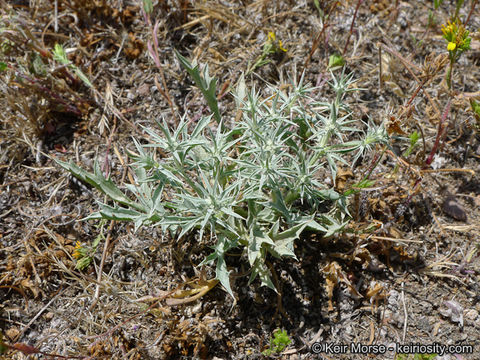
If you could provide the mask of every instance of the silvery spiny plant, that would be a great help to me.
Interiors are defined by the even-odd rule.
[[[242,75],[233,95],[241,117],[231,125],[224,122],[219,110],[216,95],[216,79],[209,77],[207,65],[201,70],[196,62],[192,63],[176,52],[179,60],[204,95],[212,115],[201,118],[190,132],[184,117],[174,130],[164,121],[158,121],[158,129],[144,128],[151,141],[146,146],[133,139],[136,150],[130,151],[136,184],[125,184],[123,190],[103,175],[98,164],[94,165],[94,173],[89,173],[72,162],[55,161],[75,176],[97,188],[112,200],[112,204],[100,204],[100,210],[87,218],[133,221],[136,229],[142,226],[159,226],[164,233],[169,232],[180,238],[194,231],[198,232],[199,240],[207,238],[212,250],[200,265],[215,264],[217,278],[232,297],[226,258],[231,249],[240,249],[251,267],[250,283],[258,277],[262,284],[275,290],[270,271],[265,262],[269,254],[276,258],[286,257],[296,259],[293,242],[306,230],[322,233],[326,238],[342,231],[349,221],[347,196],[334,190],[338,163],[351,166],[377,143],[388,144],[388,136],[383,126],[368,125],[366,132],[358,131],[358,121],[351,119],[351,111],[343,102],[346,94],[355,90],[352,75],[332,76],[331,87],[336,97],[330,102],[319,101],[310,96],[318,89],[305,87],[303,77],[286,92],[268,85],[269,97],[264,98],[254,89],[248,90]],[[161,149],[168,156],[157,160],[155,148]]]

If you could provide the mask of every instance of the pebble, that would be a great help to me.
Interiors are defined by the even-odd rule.
[[[468,320],[475,321],[479,316],[479,315],[478,311],[474,309],[471,309],[465,312],[464,318]]]
[[[449,195],[445,200],[442,207],[443,211],[449,216],[459,221],[465,221],[467,220],[467,216],[465,211],[462,206],[458,203],[456,199],[453,195]]]

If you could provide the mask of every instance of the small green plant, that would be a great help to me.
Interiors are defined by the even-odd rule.
[[[434,27],[437,23],[437,20],[433,11],[431,10],[429,10],[428,15],[428,26],[426,27],[430,28]]]
[[[332,71],[335,69],[342,68],[345,64],[345,60],[342,56],[337,54],[334,54],[329,57],[329,61],[328,68],[332,70]]]
[[[53,59],[61,64],[66,66],[70,69],[82,80],[84,84],[91,88],[92,86],[91,82],[85,74],[67,58],[67,55],[62,45],[56,43],[53,52]]]
[[[242,76],[235,92],[236,105],[243,115],[232,126],[225,123],[220,113],[215,95],[216,80],[208,75],[207,71],[179,56],[180,62],[192,76],[206,98],[213,115],[199,119],[192,130],[188,130],[188,122],[182,119],[173,130],[163,121],[157,121],[159,131],[145,127],[151,143],[143,146],[134,138],[135,151],[129,151],[135,176],[135,184],[125,184],[128,195],[102,173],[99,165],[95,162],[94,173],[87,172],[72,162],[55,161],[78,178],[94,186],[113,200],[113,204],[101,204],[100,210],[88,218],[133,221],[136,229],[143,225],[159,226],[164,233],[169,232],[180,238],[196,230],[199,241],[214,250],[200,265],[216,265],[216,277],[232,297],[227,262],[227,253],[241,252],[250,266],[250,283],[259,277],[262,285],[275,289],[267,262],[267,256],[278,258],[296,258],[293,243],[306,228],[329,237],[342,231],[349,222],[348,197],[334,190],[338,163],[351,166],[362,156],[373,150],[376,144],[387,144],[389,139],[383,125],[375,126],[369,123],[365,134],[359,131],[349,109],[344,103],[345,95],[355,90],[353,77],[342,72],[337,78],[332,75],[331,87],[335,95],[332,101],[320,101],[311,96],[315,89],[303,85],[303,78],[286,93],[274,87],[267,87],[268,96],[263,97],[255,89],[248,91]],[[166,156],[159,160],[152,149],[160,148]]]
[[[480,131],[480,103],[479,103],[472,99],[470,99],[470,103],[471,109],[474,115],[475,121],[475,122],[474,126],[477,131]]]
[[[289,337],[286,330],[281,330],[279,329],[274,332],[274,335],[270,340],[269,348],[263,351],[262,354],[266,356],[270,356],[275,354],[279,354],[283,352],[286,348],[292,341]]]
[[[451,89],[451,81],[452,77],[453,67],[460,57],[462,53],[470,48],[471,37],[469,35],[469,31],[465,29],[464,25],[456,19],[452,22],[449,21],[447,25],[442,25],[442,31],[444,39],[447,41],[447,50],[449,54],[450,65],[447,74],[447,84],[449,89]]]
[[[412,355],[402,354],[398,354],[397,356],[396,354],[395,360],[432,360],[436,359],[438,355],[436,354],[416,354]]]
[[[283,52],[287,52],[287,49],[284,48],[281,40],[277,40],[276,34],[273,32],[269,32],[267,37],[267,41],[265,42],[262,50],[262,54],[257,58],[253,65],[249,66],[249,68],[246,73],[246,75],[250,74],[257,69],[271,62],[271,56],[276,54],[280,54]]]
[[[402,155],[404,157],[408,157],[412,152],[416,146],[418,141],[420,138],[420,134],[416,131],[414,131],[409,137],[410,142],[410,146],[406,149]]]
[[[106,219],[102,219],[96,229],[100,231],[94,240],[91,245],[82,245],[82,243],[78,241],[76,243],[75,249],[72,255],[76,260],[76,269],[83,270],[89,266],[93,260],[95,254],[97,250],[98,246],[102,240],[105,240],[104,231],[104,227],[106,223]]]

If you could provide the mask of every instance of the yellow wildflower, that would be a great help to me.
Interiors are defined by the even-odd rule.
[[[454,51],[456,47],[456,43],[452,42],[449,42],[447,46],[447,50],[450,51]]]
[[[75,259],[79,259],[83,257],[83,255],[81,251],[82,250],[82,246],[80,242],[78,241],[77,240],[75,247],[75,249],[72,255]]]
[[[268,35],[267,40],[270,45],[273,46],[273,52],[277,52],[279,50],[286,52],[287,52],[287,49],[284,48],[281,40],[277,40],[279,41],[277,43],[276,34],[273,32],[269,32]]]
[[[441,29],[444,35],[444,36],[448,36],[453,33],[456,32],[457,28],[456,24],[454,23],[453,25],[449,20],[447,26],[444,25],[443,24]]]

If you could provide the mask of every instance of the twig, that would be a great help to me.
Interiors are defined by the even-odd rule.
[[[402,288],[401,299],[402,299],[404,314],[404,324],[403,333],[402,342],[405,343],[406,334],[407,330],[408,320],[408,314],[406,306],[405,297],[404,287],[404,283],[402,282],[401,286]]]
[[[160,24],[158,20],[151,31],[152,35],[153,45],[152,49],[152,42],[149,40],[147,43],[148,50],[152,57],[156,66],[160,72],[160,76],[162,81],[163,89],[159,86],[156,76],[155,79],[155,83],[157,88],[167,101],[171,109],[172,114],[176,122],[178,123],[177,113],[176,113],[174,105],[171,99],[166,81],[164,72],[159,57],[159,47],[157,35],[159,24]]]
[[[464,25],[466,26],[470,19],[473,13],[478,0],[474,0],[472,3],[471,8],[466,20],[465,21]]]
[[[423,169],[419,172],[423,173],[427,173],[446,172],[466,172],[472,174],[470,175],[475,175],[475,171],[471,169],[453,168],[448,168],[446,169]]]
[[[54,3],[54,32],[57,33],[58,31],[58,0],[55,0]]]
[[[382,59],[381,54],[382,48],[380,43],[377,44],[378,48],[378,52],[379,70],[379,92],[383,91],[382,90],[383,82],[383,72]]]
[[[423,241],[419,240],[404,239],[400,238],[400,239],[388,237],[378,236],[371,236],[370,238],[377,240],[384,240],[394,242],[398,242],[417,243],[423,243]]]
[[[100,266],[98,270],[97,279],[97,283],[95,293],[93,299],[93,301],[89,309],[91,311],[96,305],[98,301],[103,269],[109,246],[111,236],[111,232],[113,228],[115,221],[111,220],[108,230],[107,236],[105,242],[101,260]]]
[[[440,142],[441,137],[444,129],[443,125],[448,115],[450,109],[451,103],[451,99],[449,99],[441,118],[438,127],[437,134],[434,145],[426,161],[425,160],[425,165],[428,166],[432,163],[434,157],[438,149]]]
[[[363,0],[358,0],[356,8],[354,14],[351,24],[348,37],[343,51],[343,56],[345,56],[350,40],[351,36],[353,32],[353,28],[357,15],[360,6],[363,2]]]

